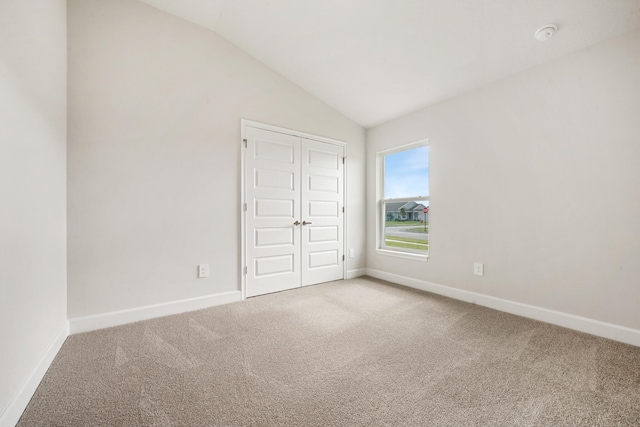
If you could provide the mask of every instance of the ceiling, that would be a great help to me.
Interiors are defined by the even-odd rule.
[[[640,0],[140,0],[148,4],[214,31],[268,66],[364,127],[371,127],[531,67],[640,27]],[[537,29],[550,22],[558,26],[558,33],[548,42],[539,42],[532,36]]]

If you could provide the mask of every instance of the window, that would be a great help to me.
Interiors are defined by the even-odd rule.
[[[410,258],[426,258],[429,250],[429,153],[427,141],[421,141],[416,143],[390,150],[378,153],[379,202],[380,200],[379,222],[378,249],[384,253],[392,255],[404,255]]]

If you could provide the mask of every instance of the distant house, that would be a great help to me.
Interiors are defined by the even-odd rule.
[[[385,215],[387,221],[423,221],[428,220],[428,213],[424,214],[423,210],[426,206],[422,204],[414,202],[387,202],[385,205]]]

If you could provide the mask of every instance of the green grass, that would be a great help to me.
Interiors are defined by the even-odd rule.
[[[387,227],[392,226],[390,227],[397,226],[411,226],[422,225],[424,224],[418,221],[386,221],[385,224]]]
[[[406,231],[416,233],[428,233],[429,228],[427,225],[426,230],[424,226],[421,226],[423,227],[407,229]]]
[[[416,239],[403,237],[391,236],[387,236],[385,240],[385,246],[392,247],[405,248],[424,251],[428,251],[428,239]]]

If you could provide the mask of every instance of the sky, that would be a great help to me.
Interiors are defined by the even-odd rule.
[[[428,146],[420,147],[391,154],[385,156],[385,193],[384,198],[394,198],[420,196],[429,196],[429,177]]]

